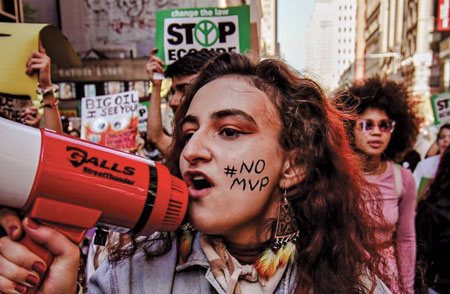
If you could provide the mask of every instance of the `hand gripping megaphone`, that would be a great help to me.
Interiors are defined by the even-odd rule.
[[[174,231],[181,223],[187,210],[188,196],[186,184],[181,180],[171,174],[165,166],[137,156],[44,129],[38,129],[0,118],[0,137],[3,141],[0,145],[0,205],[22,210],[30,217],[53,227],[77,243],[81,242],[87,229],[98,226],[122,233],[149,235],[156,231]],[[21,242],[31,250],[40,256],[49,264],[53,258],[46,250],[34,243],[25,236]]]

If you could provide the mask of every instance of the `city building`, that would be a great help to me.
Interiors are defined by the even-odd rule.
[[[277,0],[261,0],[262,8],[261,31],[261,46],[260,50],[262,57],[280,57],[280,52],[277,34]]]
[[[321,83],[325,87],[329,90],[334,90],[339,86],[341,75],[354,63],[355,53],[356,6],[356,0],[316,0],[313,14],[312,14],[307,32],[307,55],[306,72]]]

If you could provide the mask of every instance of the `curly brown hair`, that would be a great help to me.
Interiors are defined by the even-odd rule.
[[[375,76],[361,83],[356,83],[347,90],[338,92],[334,100],[337,106],[340,110],[355,111],[357,115],[361,115],[369,108],[379,109],[385,111],[388,117],[396,122],[394,131],[391,136],[390,142],[383,154],[386,160],[396,160],[404,152],[413,146],[419,132],[417,112],[415,103],[409,96],[406,87],[402,84],[379,76]],[[354,120],[346,122],[347,129],[350,140],[353,140],[353,129],[355,125]]]
[[[373,292],[376,278],[370,274],[371,286],[365,286],[360,277],[364,268],[377,275],[383,276],[377,266],[381,261],[376,244],[373,226],[374,221],[361,196],[365,182],[348,142],[342,122],[343,114],[331,106],[320,86],[310,79],[302,78],[290,69],[282,62],[275,60],[265,60],[259,63],[254,63],[246,56],[234,53],[225,53],[208,62],[202,70],[190,89],[176,115],[175,121],[173,145],[167,163],[173,174],[180,176],[179,160],[184,144],[180,124],[197,92],[201,87],[214,80],[229,75],[241,77],[257,88],[266,93],[276,107],[283,127],[278,139],[280,146],[293,154],[293,161],[304,169],[305,177],[301,182],[290,190],[288,195],[295,210],[297,221],[300,225],[301,237],[297,242],[298,256],[297,260],[298,270],[298,293],[308,293],[312,290],[316,293],[362,293]]]

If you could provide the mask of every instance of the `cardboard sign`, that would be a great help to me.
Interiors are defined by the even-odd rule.
[[[14,121],[21,122],[21,113],[28,107],[32,106],[32,101],[26,97],[22,96],[10,95],[0,93],[0,116]]]
[[[439,125],[447,121],[450,121],[450,91],[446,92],[444,92],[439,94],[433,95],[431,98],[431,102],[433,110],[433,112],[435,120],[435,125]]]
[[[188,53],[203,50],[214,50],[220,52],[239,52],[244,53],[250,50],[250,19],[249,6],[245,5],[244,6],[221,8],[216,7],[202,8],[192,8],[163,10],[157,11],[156,20],[156,35],[155,46],[159,49],[157,55],[168,65]]]
[[[122,93],[92,97],[86,97],[82,98],[81,107],[81,138],[95,143],[126,151],[135,149],[136,145],[135,139],[138,131],[138,111],[139,97],[137,91],[129,91]]]

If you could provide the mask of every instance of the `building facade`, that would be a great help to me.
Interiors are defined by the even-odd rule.
[[[340,83],[341,75],[353,64],[355,56],[355,40],[356,18],[356,0],[317,0],[311,18],[307,32],[307,55],[306,72],[321,83],[329,90],[335,90]]]
[[[261,28],[261,40],[260,44],[262,57],[279,57],[280,55],[277,32],[277,0],[261,0],[262,9]]]

